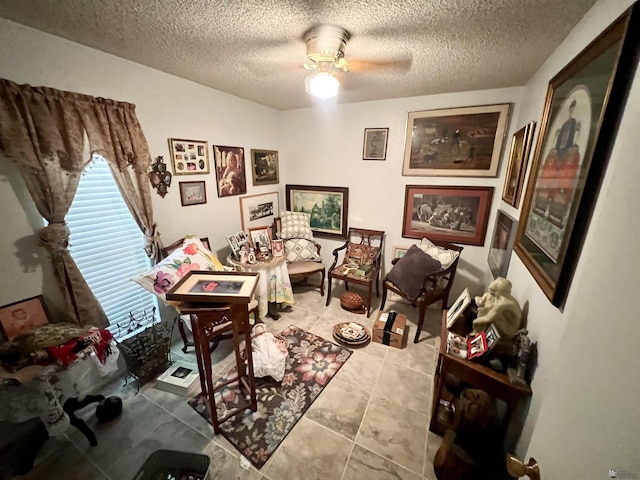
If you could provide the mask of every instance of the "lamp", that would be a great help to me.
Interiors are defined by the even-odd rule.
[[[331,72],[317,70],[305,78],[305,88],[306,92],[314,96],[324,99],[330,98],[337,95],[339,87],[339,82]]]

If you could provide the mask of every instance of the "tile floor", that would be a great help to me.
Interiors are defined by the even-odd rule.
[[[98,436],[99,446],[92,448],[81,434],[71,427],[63,437],[50,438],[41,450],[34,468],[24,479],[66,479],[130,480],[153,451],[163,448],[206,453],[212,458],[209,479],[294,480],[388,480],[435,480],[432,461],[441,439],[428,431],[432,382],[441,316],[440,310],[428,310],[419,344],[412,343],[416,325],[417,310],[404,303],[387,302],[387,307],[408,315],[407,348],[397,349],[374,343],[356,350],[260,471],[241,467],[239,453],[221,436],[215,436],[212,427],[189,407],[185,398],[145,385],[138,394],[131,386],[124,387],[121,378],[114,382],[102,393],[122,396],[124,403],[123,414],[119,419],[104,425],[98,424],[94,414],[95,404],[79,412]],[[343,289],[335,288],[330,306],[325,308],[326,297],[321,297],[317,289],[299,286],[294,288],[296,302],[292,311],[283,315],[278,321],[264,319],[270,331],[278,332],[293,324],[332,341],[331,329],[335,323],[352,320],[360,322],[370,328],[377,314],[377,308],[369,318],[342,310],[338,301]],[[231,345],[227,340],[211,355],[215,372],[224,373],[233,362]],[[172,347],[173,358],[195,361],[194,353],[183,354],[177,344]]]

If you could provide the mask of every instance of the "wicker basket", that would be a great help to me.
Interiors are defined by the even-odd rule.
[[[144,464],[138,472],[133,478],[133,480],[154,480],[160,478],[174,478],[183,479],[184,472],[188,471],[195,478],[203,479],[206,478],[210,464],[210,459],[207,455],[187,452],[168,450],[157,450],[148,457]]]
[[[170,362],[170,348],[173,331],[177,318],[172,319],[174,320],[157,323],[150,325],[140,332],[131,337],[117,343],[118,348],[123,355],[129,374],[143,384],[155,378],[156,374],[166,369]]]

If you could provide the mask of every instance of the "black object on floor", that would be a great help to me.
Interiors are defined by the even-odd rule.
[[[121,414],[122,410],[122,401],[119,397],[115,396],[110,396],[101,401],[96,408],[96,416],[100,423],[105,423],[110,421],[116,418]]]
[[[7,422],[0,422],[0,479],[4,480],[14,475],[22,475],[28,473],[33,467],[34,461],[41,447],[48,438],[48,434],[44,425],[39,418],[35,418],[19,424],[11,424]]]
[[[106,398],[101,395],[86,395],[82,400],[78,400],[78,398],[70,398],[63,404],[63,409],[69,416],[71,425],[77,428],[85,435],[91,446],[97,446],[98,443],[94,433],[86,424],[83,420],[76,417],[74,412],[92,403],[101,402]]]
[[[133,478],[133,480],[153,480],[160,479],[175,478],[179,480],[183,479],[203,480],[208,472],[210,463],[210,459],[208,455],[170,450],[157,450],[149,456],[141,468]]]

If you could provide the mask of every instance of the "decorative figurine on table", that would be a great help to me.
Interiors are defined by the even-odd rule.
[[[248,262],[248,258],[249,250],[246,244],[244,244],[240,247],[239,254],[239,260],[241,264],[247,264]]]
[[[528,336],[528,331],[523,328],[517,332],[515,340],[514,351],[515,349],[515,367],[509,367],[507,370],[509,380],[511,384],[527,385],[526,375],[526,371],[528,364],[532,346],[531,341]]]
[[[518,302],[511,294],[512,283],[505,278],[499,277],[489,284],[487,292],[482,296],[476,296],[474,300],[478,308],[478,313],[477,317],[473,322],[473,327],[472,336],[486,330],[492,324],[494,324],[500,336],[496,353],[501,354],[512,354],[513,343],[517,333],[520,330],[522,321],[522,312]]]

